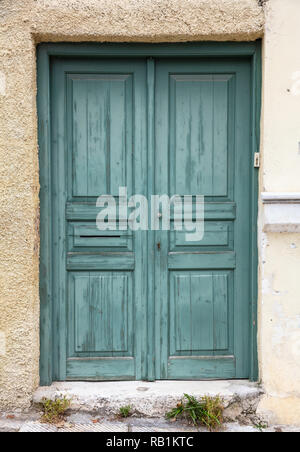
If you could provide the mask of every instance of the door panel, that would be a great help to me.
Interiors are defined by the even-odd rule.
[[[146,184],[146,66],[143,60],[113,60],[57,59],[53,65],[53,150],[55,157],[54,182],[54,228],[56,232],[56,254],[58,261],[55,278],[56,296],[55,315],[60,337],[56,339],[61,352],[56,371],[56,379],[77,379],[101,380],[110,379],[146,379],[147,331],[144,313],[146,308],[147,274],[146,244],[141,234],[132,235],[131,231],[99,231],[96,226],[96,217],[100,210],[96,205],[97,196],[113,194],[118,205],[119,187],[127,186],[129,196],[132,192],[144,193]]]
[[[132,117],[134,112],[132,86],[132,74],[86,74],[76,75],[70,74],[68,78],[71,86],[73,101],[72,109],[73,117],[73,148],[73,197],[84,197],[88,196],[97,197],[101,194],[106,194],[118,195],[118,189],[131,180],[132,162]]]
[[[249,258],[250,224],[247,219],[250,211],[249,198],[250,172],[250,64],[244,60],[237,61],[201,59],[161,60],[156,63],[156,97],[155,124],[156,152],[155,189],[156,193],[205,196],[205,220],[203,240],[196,242],[186,241],[186,230],[174,231],[174,215],[171,231],[157,231],[156,239],[161,245],[155,256],[156,264],[156,378],[170,379],[205,378],[246,378],[249,374],[249,281],[246,268]],[[190,219],[195,219],[195,203],[189,207]],[[243,334],[243,342],[237,338]]]
[[[227,174],[226,170],[227,166],[228,120],[228,85],[233,82],[233,75],[205,75],[197,74],[191,75],[169,74],[170,100],[170,120],[169,129],[171,134],[170,141],[170,148],[174,156],[170,161],[170,173],[173,174],[172,180],[174,193],[195,195],[200,194],[208,196],[227,196]],[[199,171],[199,168],[206,168],[206,171]]]
[[[69,356],[120,356],[133,356],[133,347],[132,338],[133,320],[132,316],[133,310],[133,295],[132,276],[131,272],[120,272],[114,273],[110,272],[84,273],[76,272],[70,274],[69,303],[70,308],[69,315],[69,321],[74,330],[70,335],[70,339],[74,338],[74,341],[69,341]]]
[[[210,272],[172,272],[170,276],[171,279],[170,284],[170,352],[170,356],[185,355],[189,356],[228,349],[229,327],[228,316],[229,310],[232,311],[228,305],[229,278],[230,274],[222,273],[217,274]]]

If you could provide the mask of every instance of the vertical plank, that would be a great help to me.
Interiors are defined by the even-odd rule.
[[[213,303],[213,286],[212,275],[191,275],[191,292],[192,296],[191,311],[192,312],[191,319],[192,340],[191,349],[192,351],[203,350],[213,350],[213,312],[214,308]]]
[[[129,307],[128,302],[128,276],[112,275],[112,293],[108,294],[112,300],[110,300],[111,306],[111,314],[110,323],[112,330],[112,352],[127,351],[127,341],[128,315],[128,311]]]
[[[90,276],[88,272],[85,276],[81,275],[74,278],[75,314],[75,352],[88,352],[92,349],[91,342],[91,337],[93,337],[94,332],[92,328],[85,327],[90,325],[91,300],[90,285]]]
[[[77,80],[73,80],[73,141],[71,149],[73,150],[73,196],[86,196],[88,192],[88,127],[89,100],[87,94],[87,84],[85,81]]]
[[[160,230],[155,232],[155,247],[154,251],[155,273],[155,347],[156,361],[155,365],[156,379],[168,379],[169,334],[169,299],[170,281],[168,269],[169,231],[164,231]],[[162,194],[169,194],[170,188],[169,181],[170,165],[170,154],[172,151],[172,161],[175,158],[173,149],[170,149],[170,138],[169,117],[173,107],[169,105],[169,99],[168,95],[170,88],[170,83],[169,72],[162,70],[165,61],[159,60],[156,63],[155,123],[155,165],[154,169],[155,179],[155,193]],[[156,247],[159,242],[160,247]]]
[[[107,170],[110,174],[110,179],[108,184],[108,193],[115,195],[118,195],[119,191],[119,187],[126,185],[126,162],[127,154],[130,154],[130,149],[126,140],[126,127],[132,132],[132,127],[131,123],[132,119],[132,95],[130,95],[132,80],[132,76],[124,76],[118,80],[110,81],[109,91],[110,93],[110,116],[110,160],[107,165]],[[130,109],[127,117],[126,112],[126,101]]]
[[[135,348],[136,370],[136,379],[139,380],[147,379],[147,368],[148,364],[147,347],[147,336],[148,320],[146,315],[148,299],[148,261],[147,232],[139,230],[135,232],[134,246],[135,258],[135,278],[134,282],[135,292],[135,316],[134,321],[136,326],[135,331]],[[134,87],[134,125],[133,129],[134,139],[134,144],[132,149],[133,157],[133,167],[134,193],[141,194],[147,196],[148,177],[147,144],[147,69],[145,60],[140,60],[138,65],[135,62]]]
[[[228,312],[229,308],[228,301],[228,279],[227,275],[219,275],[215,274],[213,277],[213,291],[214,313],[213,324],[214,332],[213,337],[214,343],[213,350],[228,350],[228,335],[229,331],[228,324]]]
[[[192,310],[192,306],[191,279],[189,275],[177,275],[174,280],[175,284],[175,304],[176,326],[176,350],[181,351],[186,351],[190,353],[192,349],[192,317],[193,313]]]
[[[196,185],[194,188],[193,194],[199,194],[209,196],[213,195],[213,175],[212,168],[213,170],[214,147],[214,105],[213,94],[214,84],[211,76],[204,77],[197,82],[198,90],[200,89],[200,93],[196,99],[198,111],[198,120],[201,125],[200,130],[201,161],[199,169],[202,176],[202,182],[200,186]]]
[[[50,69],[48,49],[44,46],[39,46],[37,52],[37,79],[38,91],[37,100],[38,118],[39,156],[40,178],[40,216],[41,220],[40,225],[40,385],[44,386],[52,384],[53,367],[52,358],[52,325],[53,320],[52,315],[52,240],[51,206],[52,204],[51,189],[52,182],[51,175],[51,150],[50,97]]]
[[[176,104],[175,111],[175,118],[176,122],[173,126],[174,128],[170,132],[175,134],[176,151],[176,193],[181,194],[179,195],[192,193],[191,178],[191,133],[192,135],[191,124],[192,119],[191,116],[191,98],[190,87],[188,83],[180,82],[175,79],[175,99],[171,99]],[[175,108],[173,104],[171,108]]]
[[[148,232],[148,300],[147,304],[148,332],[147,338],[148,358],[148,364],[147,377],[149,381],[155,381],[155,321],[154,317],[155,313],[154,286],[154,271],[155,273],[154,264],[155,232],[150,230]],[[155,87],[155,60],[151,58],[147,60],[147,120],[148,140],[147,144],[148,152],[148,168],[149,172],[148,183],[148,201],[150,196],[155,194],[154,182],[155,160]],[[148,219],[151,219],[151,203],[149,203]]]
[[[238,358],[236,361],[236,378],[242,378],[249,377],[250,371],[250,318],[251,314],[250,269],[251,258],[250,241],[251,234],[250,225],[250,218],[251,180],[250,176],[252,172],[253,164],[251,145],[251,72],[250,60],[239,67],[236,72],[235,83],[235,159],[235,179],[234,194],[237,205],[237,214],[235,223],[234,238],[236,252],[236,265],[234,285],[235,292],[234,295],[235,312],[234,321],[234,342],[235,354]]]
[[[217,196],[226,196],[227,194],[228,152],[228,81],[232,76],[214,76],[213,89],[213,110],[214,114],[213,131],[213,147],[212,154],[213,158],[212,163],[212,179],[213,183],[212,188],[212,195]]]
[[[110,94],[110,84],[107,80],[86,80],[87,88],[86,87],[87,104],[87,134],[88,138],[87,143],[87,190],[86,195],[90,197],[103,195],[107,193],[109,189],[111,149],[110,143],[111,129]]]
[[[67,283],[65,262],[66,242],[66,232],[65,209],[67,197],[67,171],[66,152],[67,144],[65,140],[65,127],[67,123],[65,113],[66,93],[65,89],[66,83],[66,78],[62,60],[57,60],[53,63],[52,90],[52,120],[51,141],[52,145],[51,149],[52,161],[52,205],[53,213],[52,220],[53,242],[52,256],[53,282],[52,288],[53,292],[53,328],[55,332],[53,336],[53,351],[55,358],[53,365],[53,379],[58,380],[66,380],[67,335],[68,330],[67,319],[67,301],[66,297],[67,289],[66,285]]]

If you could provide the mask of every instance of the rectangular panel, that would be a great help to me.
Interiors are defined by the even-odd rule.
[[[106,269],[115,270],[134,270],[135,266],[135,259],[133,253],[119,253],[115,252],[105,253],[91,253],[93,252],[79,253],[72,252],[67,254],[67,270],[108,270]]]
[[[205,220],[234,220],[236,217],[236,204],[231,202],[222,203],[214,202],[205,202],[204,209]],[[85,203],[78,202],[74,203],[66,203],[66,216],[68,220],[74,220],[72,221],[81,220],[91,220],[96,221],[97,215],[101,209],[95,205],[97,203]],[[192,218],[196,217],[195,216],[195,202],[191,207],[192,214]],[[175,220],[179,218],[174,217],[174,213],[172,208],[171,213],[171,220]],[[111,215],[114,217],[115,210],[113,209]],[[116,210],[117,217],[118,219],[118,207]],[[187,212],[190,206],[187,206]],[[182,219],[182,215],[180,215],[180,219]]]
[[[171,174],[173,174],[174,192],[180,194],[200,194],[208,196],[228,196],[228,178],[227,167],[229,146],[228,141],[228,83],[233,75],[202,75],[197,73],[190,75],[182,75],[178,74],[170,75],[170,83],[171,89],[170,100],[171,122],[170,126],[171,136],[171,152],[175,154],[175,158],[171,160]]]
[[[186,230],[172,232],[172,236],[176,235],[175,236],[175,246],[177,247],[188,246],[186,247],[197,246],[229,246],[229,230],[230,226],[226,223],[216,222],[205,222],[204,227],[204,236],[202,240],[198,241],[190,242],[186,240]]]
[[[232,220],[236,218],[236,204],[232,202],[208,202],[205,198],[204,209],[204,220]],[[184,203],[184,210],[187,215],[187,220],[195,220],[196,216],[197,209],[195,200],[190,203],[186,201]],[[178,221],[182,220],[182,216],[183,208],[178,211],[172,208],[171,211],[171,220]],[[70,210],[70,215],[74,215],[76,211],[76,206]]]
[[[74,322],[74,348],[73,353],[78,354],[85,353],[101,353],[105,352],[112,356],[115,352],[127,353],[131,347],[129,330],[132,326],[132,293],[131,274],[108,273],[99,274],[83,273],[70,275],[70,301],[74,319],[70,321]]]
[[[171,318],[171,322],[175,321],[174,332],[176,348],[176,352],[187,352],[187,354],[202,351],[211,351],[226,350],[228,347],[228,340],[229,328],[228,321],[229,317],[228,313],[229,309],[228,296],[228,276],[225,274],[204,274],[194,273],[192,274],[188,273],[182,274],[173,274],[171,277],[171,293],[172,317],[174,316],[175,320]]]
[[[171,252],[168,256],[168,265],[169,269],[222,269],[226,268],[230,269],[234,269],[236,265],[236,256],[235,252],[223,252],[225,253],[217,252],[177,252]]]
[[[71,75],[72,82],[72,91],[73,103],[72,107],[73,119],[73,144],[72,148],[73,156],[73,197],[96,197],[102,194],[112,194],[117,195],[119,187],[127,185],[127,165],[132,154],[132,74],[103,74],[85,75]]]
[[[190,357],[170,358],[168,362],[168,378],[171,379],[186,380],[193,379],[197,380],[206,379],[230,379],[235,378],[236,372],[236,361],[233,356],[223,357],[210,357],[200,356],[198,357]]]
[[[79,359],[68,359],[67,364],[67,380],[85,380],[94,381],[117,380],[132,380],[135,376],[135,360],[132,358],[119,358],[115,358]]]
[[[129,230],[125,231],[115,230],[117,231],[110,230],[100,231],[97,227],[95,221],[90,223],[72,223],[69,225],[70,231],[70,235],[72,238],[71,242],[71,246],[75,248],[87,248],[91,247],[100,248],[123,248],[128,250],[132,250],[132,231]]]

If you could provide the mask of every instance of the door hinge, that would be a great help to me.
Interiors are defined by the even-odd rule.
[[[256,168],[260,168],[260,153],[256,152],[254,155],[254,167]]]

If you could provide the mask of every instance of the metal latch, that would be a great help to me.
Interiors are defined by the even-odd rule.
[[[260,166],[260,153],[256,152],[258,153],[255,153],[254,158],[254,166],[255,168],[259,168]]]

